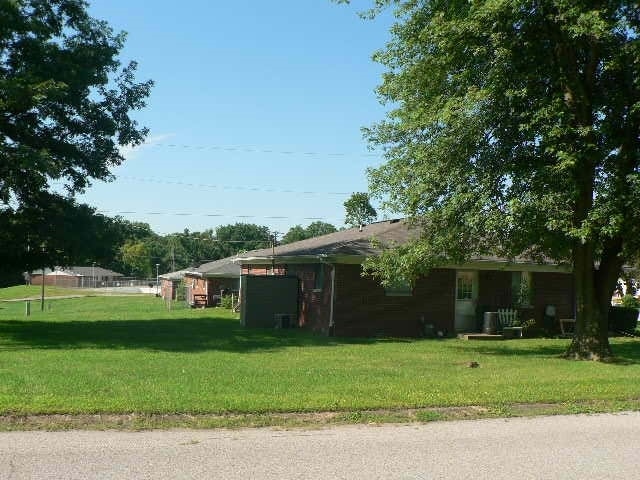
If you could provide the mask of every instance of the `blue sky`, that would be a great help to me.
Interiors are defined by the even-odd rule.
[[[348,6],[335,4],[328,0],[220,1],[188,0],[182,1],[94,0],[89,9],[93,16],[107,21],[114,29],[129,32],[121,61],[137,60],[139,80],[152,79],[156,82],[146,109],[133,116],[151,130],[147,144],[134,150],[126,149],[127,161],[113,171],[118,180],[108,183],[97,182],[79,199],[110,215],[125,211],[124,218],[148,222],[156,232],[165,234],[186,229],[196,231],[236,222],[256,223],[282,233],[295,224],[307,225],[318,218],[341,227],[344,217],[343,203],[353,191],[367,191],[366,168],[380,164],[381,157],[369,151],[359,129],[383,118],[384,112],[373,91],[380,82],[383,69],[371,60],[372,53],[387,42],[390,15],[369,22],[356,15],[373,2],[357,1]]]

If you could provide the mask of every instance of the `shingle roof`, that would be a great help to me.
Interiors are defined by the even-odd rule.
[[[169,280],[180,280],[187,272],[192,271],[188,269],[184,269],[182,270],[171,272],[169,272],[159,275],[159,278]]]
[[[91,266],[75,266],[63,268],[59,269],[73,274],[77,274],[79,276],[88,276],[103,277],[107,276],[112,277],[119,277],[123,276],[123,274],[107,269],[101,267],[96,265],[95,267]]]
[[[381,251],[372,244],[373,239],[387,245],[395,243],[400,244],[407,242],[411,237],[417,235],[417,231],[410,229],[406,221],[402,220],[391,220],[378,222],[363,226],[362,230],[356,227],[276,247],[274,252],[271,248],[250,251],[237,255],[240,259],[257,258],[265,257],[270,258],[275,252],[275,256],[322,256],[326,255],[349,256],[366,256],[375,255]]]
[[[293,257],[310,257],[309,260],[313,262],[320,257],[349,257],[361,259],[378,254],[382,251],[377,245],[389,247],[395,244],[401,245],[418,236],[420,232],[411,226],[405,219],[378,222],[364,226],[361,231],[358,227],[343,230],[329,234],[279,246],[273,250],[269,248],[250,251],[238,255],[238,263],[250,264],[254,261],[261,263],[274,257],[281,257],[284,261]],[[470,260],[471,262],[484,263],[498,263],[539,264],[526,257],[518,257],[510,259],[489,255],[475,255]],[[542,263],[548,266],[557,265],[555,261],[548,259]]]
[[[201,265],[197,268],[190,271],[196,273],[206,277],[214,277],[236,278],[240,276],[240,265],[233,263],[235,256],[225,258],[211,262],[206,263]]]
[[[121,277],[125,275],[100,267],[96,265],[95,267],[91,266],[85,266],[57,267],[53,270],[49,268],[45,268],[45,275],[52,275],[50,274],[59,275],[79,276],[88,277]],[[38,275],[42,273],[42,271],[37,269],[32,272],[32,275]]]

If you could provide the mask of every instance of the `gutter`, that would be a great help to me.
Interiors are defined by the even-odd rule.
[[[284,263],[321,263],[322,261],[321,257],[317,255],[299,256],[270,256],[249,257],[245,257],[234,259],[233,262],[243,265],[246,264],[261,264],[270,265],[277,260],[277,264]]]
[[[235,259],[234,262],[242,265],[246,264],[265,265],[271,265],[274,261],[278,264],[287,263],[293,264],[316,263],[324,263],[329,262],[351,264],[361,264],[367,257],[363,255],[338,255],[317,254],[313,255],[288,255],[264,256],[242,257]]]

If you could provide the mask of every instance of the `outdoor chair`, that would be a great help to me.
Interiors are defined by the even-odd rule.
[[[502,331],[506,327],[513,327],[517,323],[518,317],[518,311],[514,309],[498,309],[497,314],[498,312],[498,323],[497,327],[498,331]]]

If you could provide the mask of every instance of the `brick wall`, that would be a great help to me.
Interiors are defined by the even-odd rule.
[[[411,296],[385,296],[385,290],[374,279],[361,277],[361,265],[336,265],[336,287],[334,311],[335,336],[370,336],[381,335],[415,337],[423,336],[423,322],[433,324],[436,330],[445,330],[449,333],[453,332],[455,307],[454,295],[455,289],[455,270],[445,269],[434,269],[425,277],[417,281]]]
[[[241,275],[269,275],[273,274],[278,275],[287,275],[287,267],[284,265],[275,265],[275,273],[272,273],[272,265],[264,265],[241,265]]]
[[[425,323],[434,325],[435,329],[453,333],[455,318],[455,269],[434,269],[426,276],[417,281],[410,296],[387,296],[384,289],[376,280],[361,276],[361,265],[337,264],[335,281],[334,330],[335,336],[378,336],[418,337],[423,335]],[[327,335],[329,328],[331,301],[331,265],[319,265],[323,270],[322,288],[314,288],[318,264],[291,264],[286,266],[277,266],[275,271],[298,276],[301,282],[299,326]],[[573,317],[573,283],[571,274],[559,273],[532,273],[533,307],[522,309],[521,319],[535,318],[540,325],[545,306],[551,304],[556,306],[558,317]],[[507,308],[512,307],[512,271],[479,271],[478,307]],[[270,274],[271,266],[245,266],[243,272]]]
[[[322,264],[292,264],[287,267],[288,274],[297,276],[300,280],[299,317],[298,321],[300,326],[325,335],[329,333],[330,308],[331,298],[331,266]],[[316,275],[320,275],[321,283],[316,286]]]
[[[564,273],[534,273],[532,278],[534,297],[534,313],[536,321],[539,325],[544,313],[544,308],[548,305],[554,305],[556,308],[556,318],[574,318],[574,295],[573,278],[572,274]]]
[[[489,310],[494,310],[500,308],[509,308],[512,304],[512,272],[508,271],[482,270],[478,272],[478,307],[481,308],[485,307]]]
[[[160,279],[160,285],[161,295],[163,299],[169,299],[175,300],[177,296],[177,289],[179,284],[179,280]]]
[[[206,295],[206,280],[202,278],[194,276],[185,275],[184,279],[185,281],[186,289],[185,293],[187,302],[191,305],[205,306],[207,305],[194,301],[194,295]]]

